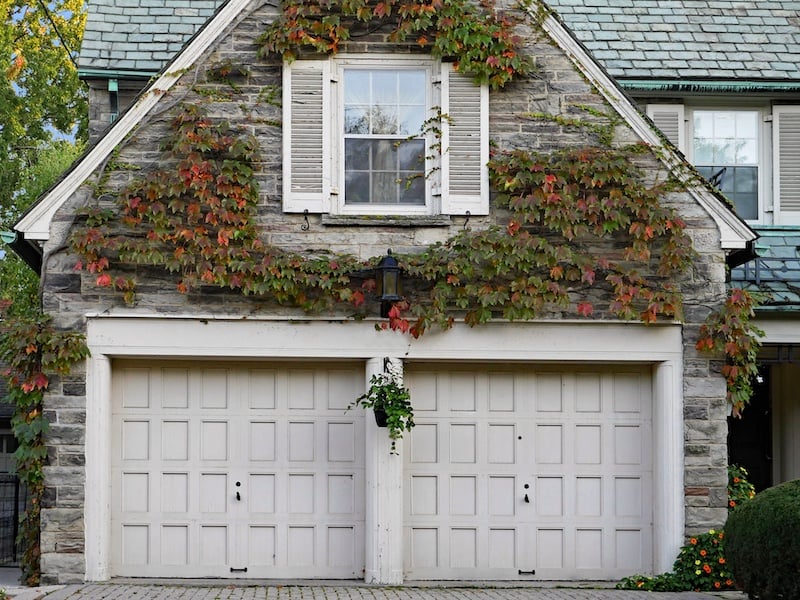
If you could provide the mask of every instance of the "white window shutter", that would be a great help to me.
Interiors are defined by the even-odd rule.
[[[687,149],[686,142],[685,112],[683,104],[647,104],[647,114],[659,129],[681,152],[685,154]]]
[[[486,215],[489,211],[488,161],[489,157],[488,130],[489,101],[488,86],[475,84],[472,77],[456,72],[450,64],[442,64],[442,111],[447,117],[442,122],[442,214],[465,215],[468,210],[471,215]]]
[[[774,188],[774,204],[776,224],[785,225],[800,225],[800,106],[774,106],[773,111],[773,166]]]
[[[290,64],[284,64],[283,79],[283,137],[284,141],[283,168],[283,211],[288,212],[324,213],[329,211],[331,188],[331,87],[330,62],[326,60],[300,60]]]

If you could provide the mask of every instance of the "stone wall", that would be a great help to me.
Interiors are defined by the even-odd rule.
[[[259,139],[262,154],[257,173],[260,190],[259,220],[263,241],[290,250],[313,253],[327,249],[366,258],[384,254],[388,247],[409,253],[450,237],[463,227],[464,218],[455,218],[437,226],[397,226],[374,223],[337,225],[311,214],[309,231],[302,231],[303,216],[281,213],[281,109],[278,103],[265,100],[271,90],[280,99],[281,61],[275,57],[265,61],[257,59],[255,40],[275,13],[276,7],[256,2],[220,40],[143,121],[121,147],[115,163],[140,165],[144,171],[163,165],[159,144],[181,102],[204,103],[210,116],[240,124]],[[675,193],[667,200],[683,214],[697,251],[695,265],[680,283],[685,292],[685,370],[684,374],[686,518],[687,534],[723,524],[726,514],[726,421],[725,384],[714,364],[694,350],[697,332],[708,311],[725,297],[724,261],[715,224],[687,193]],[[176,277],[149,269],[140,269],[137,303],[127,308],[119,295],[94,285],[95,276],[73,270],[78,258],[69,253],[67,240],[76,209],[88,204],[111,205],[117,192],[142,172],[109,167],[102,191],[86,184],[56,215],[46,250],[43,285],[45,310],[53,314],[58,327],[83,330],[87,313],[212,314],[240,316],[274,314],[276,309],[257,299],[224,292],[181,294],[175,290]],[[84,575],[83,531],[85,383],[81,371],[53,386],[47,397],[49,464],[45,470],[47,490],[43,510],[42,560],[43,584],[81,581]],[[586,131],[528,117],[531,112],[587,117],[577,104],[608,112],[609,108],[557,46],[528,31],[527,49],[537,66],[537,75],[516,81],[490,95],[490,137],[498,149],[523,148],[548,150],[596,143]],[[228,60],[247,67],[249,74],[235,81],[235,86],[206,81],[206,67]],[[348,46],[344,51],[385,51],[391,47],[380,35]],[[504,221],[503,211],[494,210],[488,217],[472,217],[469,225],[475,229]],[[639,161],[651,180],[666,175],[653,155]],[[630,128],[618,126],[615,143],[622,144],[636,140]],[[400,52],[420,52],[412,46],[397,46]],[[107,106],[107,93],[91,96]],[[608,250],[601,243],[597,252]]]

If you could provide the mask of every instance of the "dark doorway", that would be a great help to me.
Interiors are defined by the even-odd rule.
[[[754,394],[750,403],[739,418],[728,417],[728,447],[729,463],[743,467],[749,472],[749,480],[754,486],[757,492],[772,486],[772,409],[770,397],[770,378],[771,366],[761,365],[758,380],[753,382]]]

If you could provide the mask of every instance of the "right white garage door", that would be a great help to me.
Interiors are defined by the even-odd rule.
[[[405,572],[408,579],[543,579],[547,580],[610,579],[652,570],[652,383],[649,369],[614,366],[561,370],[544,367],[517,369],[471,366],[456,368],[428,365],[407,365],[405,379],[411,389],[417,425],[409,436],[405,454]]]

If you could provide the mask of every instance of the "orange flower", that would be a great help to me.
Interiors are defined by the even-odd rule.
[[[723,557],[722,556],[719,560],[720,565],[721,564],[725,564],[726,562],[725,558]]]
[[[700,551],[700,555],[702,556],[706,556],[707,555],[707,551],[705,549],[701,549]]]
[[[729,506],[732,508],[736,506],[736,502],[734,500],[730,500],[729,502]]]
[[[704,564],[702,568],[704,572],[708,574],[711,573],[712,569],[711,568],[708,564]]]
[[[692,538],[691,537],[690,542],[692,545],[696,545],[698,542],[697,538]]]
[[[719,581],[715,581],[714,583],[714,587],[718,589],[722,586],[721,585]]]
[[[726,585],[730,587],[733,586],[733,581],[731,579],[727,579],[725,583]]]
[[[734,477],[733,480],[734,483],[739,483],[740,481],[741,480],[737,477]]]

